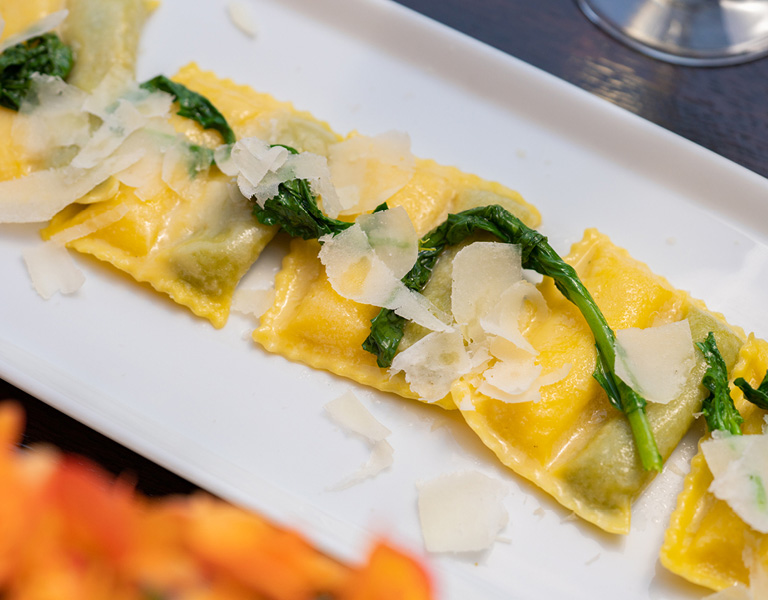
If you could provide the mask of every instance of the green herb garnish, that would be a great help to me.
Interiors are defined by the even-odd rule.
[[[493,205],[470,209],[457,214],[450,214],[446,221],[426,235],[420,242],[420,250],[415,267],[402,279],[406,286],[418,292],[424,287],[441,252],[449,246],[457,244],[479,231],[490,233],[503,242],[520,246],[523,267],[552,278],[560,292],[580,310],[594,336],[597,350],[597,364],[594,376],[606,392],[612,405],[627,415],[642,463],[645,469],[661,470],[662,462],[645,410],[646,401],[615,375],[615,336],[600,310],[572,267],[564,261],[549,245],[545,236],[530,228],[501,206]],[[405,320],[388,309],[382,309],[372,322],[371,333],[363,347],[377,356],[377,362],[381,367],[390,366],[403,334]]]
[[[71,49],[62,43],[58,36],[52,33],[47,33],[10,47],[0,54],[0,105],[18,112],[23,101],[31,90],[34,74],[39,74],[65,78],[69,75],[73,65],[73,57]]]
[[[583,314],[595,338],[598,358],[594,376],[607,393],[612,404],[627,415],[644,469],[661,470],[662,462],[645,410],[646,401],[619,379],[612,370],[615,360],[615,336],[598,307],[572,267],[563,261],[547,242],[546,237],[529,227],[501,206],[494,205],[472,209],[448,216],[447,220],[420,240],[418,257],[413,269],[401,280],[410,290],[419,291],[426,285],[437,260],[444,249],[460,242],[479,231],[490,233],[503,242],[518,244],[521,249],[523,267],[553,278],[557,287]],[[280,186],[279,195],[266,202],[264,208],[256,206],[254,212],[263,224],[279,224],[291,235],[307,239],[338,233],[352,224],[325,217],[319,210],[306,182],[296,180]],[[390,366],[402,338],[406,320],[389,309],[382,309],[372,321],[371,333],[363,345],[364,349],[376,355],[380,367]]]
[[[307,181],[303,179],[294,179],[280,184],[278,188],[278,195],[266,201],[263,207],[255,203],[252,211],[262,225],[279,225],[290,237],[300,237],[305,240],[318,239],[326,235],[336,235],[354,224],[334,219],[325,216],[319,208]],[[298,154],[297,150],[289,146],[279,145],[293,154]]]
[[[207,98],[189,89],[185,86],[169,79],[162,74],[141,84],[141,88],[151,91],[161,91],[171,94],[181,107],[177,114],[183,117],[192,119],[198,123],[205,129],[212,129],[218,131],[221,135],[225,144],[234,144],[236,140],[235,135],[224,117]]]
[[[189,159],[188,164],[188,174],[190,179],[194,179],[200,172],[204,171],[215,163],[213,150],[209,148],[195,144],[188,144],[186,147]]]
[[[757,389],[753,388],[744,378],[740,377],[735,380],[734,384],[741,389],[746,399],[760,408],[768,411],[768,374],[767,372],[762,381]]]
[[[735,435],[740,435],[743,419],[736,408],[730,395],[727,368],[724,360],[719,352],[713,332],[709,332],[705,341],[695,343],[702,353],[709,366],[703,378],[702,383],[709,391],[709,395],[703,400],[702,411],[710,431],[720,430],[729,432]]]

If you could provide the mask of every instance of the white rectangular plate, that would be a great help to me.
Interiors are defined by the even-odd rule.
[[[37,243],[36,226],[1,226],[0,231],[0,277],[4,284],[0,313],[0,375],[82,421],[217,494],[263,512],[279,522],[299,529],[318,544],[343,558],[358,560],[379,533],[420,555],[423,551],[416,507],[416,483],[463,469],[479,470],[506,483],[509,523],[500,542],[484,554],[427,557],[442,598],[691,599],[705,593],[666,573],[656,560],[666,522],[682,482],[679,469],[667,469],[636,505],[632,533],[624,538],[608,536],[574,519],[547,496],[504,469],[459,420],[443,411],[368,390],[265,352],[248,339],[253,325],[237,315],[220,331],[143,286],[86,257],[76,257],[88,280],[77,294],[43,301],[32,289],[21,258],[22,249]],[[669,280],[760,337],[768,335],[768,213],[768,182],[752,173],[537,70],[385,0],[253,0],[249,2],[259,33],[251,39],[229,22],[226,0],[195,3],[165,0],[148,25],[142,46],[139,78],[172,73],[190,61],[307,109],[342,133],[355,129],[371,135],[396,128],[410,133],[415,153],[515,187],[543,212],[543,229],[558,250],[565,251],[589,227],[597,227]],[[351,388],[391,433],[395,465],[374,479],[338,493],[328,489],[363,464],[369,454],[364,444],[348,437],[324,415],[323,405]],[[689,439],[671,461],[682,464],[696,444]],[[276,256],[266,256],[256,268],[272,272]]]

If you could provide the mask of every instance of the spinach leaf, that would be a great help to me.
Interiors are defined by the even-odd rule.
[[[661,470],[662,462],[645,410],[646,401],[616,376],[613,370],[615,361],[615,335],[595,302],[573,268],[559,257],[548,243],[545,236],[529,227],[501,206],[493,205],[471,209],[449,216],[446,221],[422,238],[418,258],[414,267],[403,279],[406,286],[418,292],[425,286],[440,254],[446,247],[459,243],[475,233],[482,231],[492,234],[502,242],[515,244],[520,247],[523,267],[552,278],[559,291],[580,310],[595,338],[598,359],[594,376],[606,392],[611,403],[627,416],[643,466],[647,469]],[[372,322],[371,332],[363,347],[376,355],[379,366],[390,367],[403,333],[405,321],[388,309],[382,309]]]
[[[709,366],[703,378],[702,383],[709,391],[709,395],[703,401],[702,411],[710,431],[721,430],[737,435],[741,434],[741,426],[743,419],[735,407],[729,391],[727,367],[720,353],[713,333],[710,331],[705,341],[695,343],[703,354]]]
[[[746,399],[757,406],[765,410],[768,410],[768,374],[767,372],[762,381],[757,389],[753,388],[744,378],[740,377],[735,380],[734,384],[741,389]]]
[[[207,98],[189,89],[185,86],[169,79],[162,74],[141,84],[141,88],[151,91],[161,91],[171,94],[179,104],[180,108],[178,112],[180,116],[194,120],[204,128],[219,131],[225,144],[233,144],[236,140],[235,135],[224,117]]]
[[[32,83],[32,75],[36,73],[44,75],[59,77],[63,79],[69,75],[73,65],[73,57],[71,49],[62,43],[58,36],[52,33],[47,33],[6,49],[0,56],[0,106],[18,111],[23,101],[31,89]]]
[[[354,224],[334,219],[324,215],[318,206],[307,181],[302,179],[296,179],[279,184],[278,194],[265,202],[263,207],[254,202],[253,213],[262,224],[269,225],[280,225],[285,232],[292,237],[300,237],[305,240],[312,239],[318,239],[326,235],[336,235]],[[293,154],[299,153],[294,148],[280,144],[275,144],[286,149]]]
[[[645,410],[646,401],[620,380],[613,371],[615,359],[615,336],[598,307],[572,267],[563,261],[549,245],[545,236],[530,228],[500,205],[490,205],[449,215],[444,223],[434,229],[420,240],[417,260],[412,270],[401,279],[409,289],[419,291],[425,286],[442,251],[449,246],[459,243],[476,232],[483,231],[490,233],[503,242],[520,245],[523,266],[553,278],[558,289],[581,310],[595,337],[598,359],[595,377],[606,391],[612,404],[626,414],[633,432],[642,463],[646,469],[661,470],[662,462]],[[352,224],[325,217],[318,208],[306,181],[295,180],[280,185],[278,195],[265,203],[264,207],[254,206],[254,213],[262,224],[279,224],[288,234],[306,239],[317,238],[327,234],[335,235]],[[372,321],[370,334],[363,344],[364,349],[376,355],[380,367],[390,366],[403,335],[406,320],[389,309],[382,309]]]

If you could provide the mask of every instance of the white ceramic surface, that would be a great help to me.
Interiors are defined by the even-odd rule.
[[[77,294],[44,301],[33,292],[21,258],[21,249],[37,242],[35,226],[0,226],[0,275],[4,288],[0,305],[0,375],[17,385],[159,463],[222,496],[259,510],[284,524],[297,527],[323,547],[348,560],[362,556],[372,538],[381,533],[415,553],[423,553],[416,508],[416,482],[461,469],[477,469],[505,482],[510,520],[502,540],[487,552],[465,556],[428,556],[442,599],[688,599],[702,597],[704,590],[684,584],[660,567],[656,555],[681,479],[679,468],[666,470],[636,505],[632,533],[624,538],[609,536],[575,519],[532,486],[506,471],[460,421],[441,411],[370,390],[264,352],[248,339],[249,321],[236,315],[219,331],[159,295],[87,257],[75,257],[88,279]],[[414,152],[515,187],[543,212],[543,230],[562,252],[589,227],[597,227],[681,288],[686,289],[749,331],[768,337],[768,200],[768,182],[740,167],[514,59],[385,0],[252,0],[249,4],[259,33],[252,39],[229,22],[226,0],[165,0],[147,26],[140,61],[140,80],[161,73],[169,75],[188,61],[277,96],[328,121],[340,133],[356,129],[369,135],[397,128],[411,134]],[[323,405],[351,388],[390,430],[396,458],[392,469],[344,492],[327,491],[367,459],[366,445],[346,435],[324,415]],[[270,275],[279,262],[275,249],[258,262],[256,269]],[[689,438],[671,461],[680,467],[696,445]]]

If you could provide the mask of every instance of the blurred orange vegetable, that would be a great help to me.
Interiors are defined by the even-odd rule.
[[[24,420],[23,411],[16,403],[0,403],[0,596],[5,600],[163,599],[196,600],[232,599],[297,600],[427,600],[433,597],[429,576],[417,561],[382,542],[376,544],[366,564],[346,565],[313,548],[299,533],[276,527],[261,517],[201,492],[192,495],[151,499],[138,494],[128,482],[114,478],[97,466],[48,448],[19,449]]]

